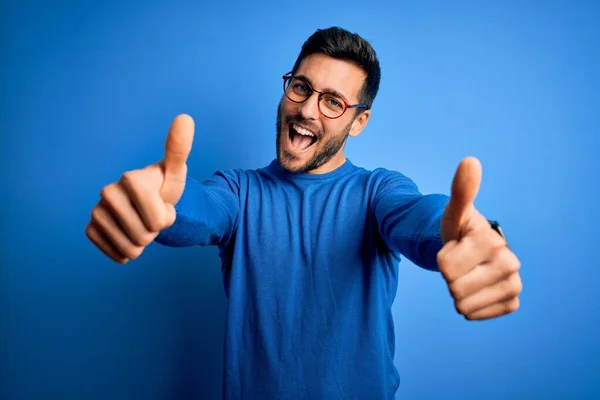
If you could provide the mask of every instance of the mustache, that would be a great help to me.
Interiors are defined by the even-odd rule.
[[[296,123],[305,127],[320,136],[320,132],[319,128],[312,123],[303,118],[299,115],[295,115],[293,116],[289,116],[285,118],[285,123],[288,124],[292,124]]]

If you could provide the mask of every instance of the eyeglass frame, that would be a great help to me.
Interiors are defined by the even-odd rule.
[[[296,101],[290,98],[287,93],[286,87],[287,81],[296,78],[291,72],[283,75],[283,85],[284,93],[285,97],[294,103],[299,104],[306,102],[312,95],[314,93],[319,93],[317,105],[320,113],[325,117],[329,119],[337,119],[343,116],[348,109],[354,109],[361,108],[365,110],[369,108],[366,104],[362,103],[351,105],[347,103],[345,99],[337,94],[329,92],[322,92],[315,89],[312,86],[309,82],[302,78],[297,78],[303,81],[310,89],[310,93],[304,100],[300,101]],[[340,99],[343,104],[345,108],[339,116],[335,117],[330,117],[324,114],[321,110],[320,102],[321,102],[323,95],[327,94],[332,95]]]

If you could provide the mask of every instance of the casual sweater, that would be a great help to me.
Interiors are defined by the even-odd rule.
[[[288,173],[275,160],[261,169],[219,171],[203,182],[188,178],[184,192],[176,207],[177,218],[173,226],[161,232],[156,241],[168,246],[214,245],[218,247],[228,305],[224,358],[223,397],[227,399],[362,399],[393,399],[399,385],[399,375],[394,363],[395,339],[391,308],[398,285],[398,265],[402,256],[425,269],[437,271],[436,255],[442,246],[439,229],[441,216],[449,197],[439,194],[423,195],[412,180],[400,173],[381,168],[372,171],[356,166],[348,158],[342,166],[326,174]]]

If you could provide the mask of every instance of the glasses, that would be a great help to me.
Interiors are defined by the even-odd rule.
[[[340,96],[336,94],[327,92],[321,92],[313,89],[307,81],[301,78],[295,77],[289,73],[283,76],[284,84],[284,93],[289,100],[295,103],[303,103],[315,92],[319,94],[318,101],[318,107],[321,114],[330,119],[335,119],[341,117],[347,109],[357,108],[368,109],[367,105],[361,104],[350,105]]]

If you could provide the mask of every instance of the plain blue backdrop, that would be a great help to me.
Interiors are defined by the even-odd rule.
[[[515,315],[484,322],[467,322],[456,313],[441,277],[403,261],[394,312],[397,331],[396,362],[402,376],[398,399],[509,399],[554,398],[589,399],[600,395],[600,320],[597,195],[600,184],[600,163],[594,159],[600,144],[600,3],[591,1],[419,2],[370,3],[341,1],[259,4],[224,2],[57,2],[4,0],[1,4],[1,155],[0,398],[5,399],[211,399],[220,397],[225,306],[218,256],[214,248],[172,249],[152,244],[140,259],[122,267],[108,260],[88,242],[83,231],[101,188],[127,171],[161,159],[166,131],[174,116],[185,111],[195,117],[197,130],[188,170],[200,180],[219,169],[263,167],[274,158],[276,105],[282,93],[282,75],[290,70],[304,40],[318,28],[338,25],[361,34],[374,45],[382,64],[381,89],[367,130],[348,144],[348,154],[354,163],[370,168],[381,166],[401,171],[415,180],[423,192],[448,192],[455,168],[464,156],[479,156],[484,168],[483,183],[476,205],[487,216],[502,221],[513,249],[521,259],[524,288],[521,308]]]

